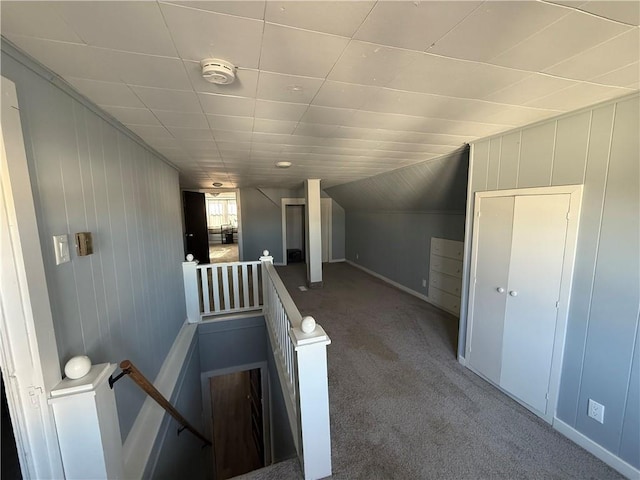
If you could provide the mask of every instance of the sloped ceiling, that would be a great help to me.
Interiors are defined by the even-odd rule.
[[[183,187],[205,188],[218,181],[226,186],[297,186],[306,178],[321,178],[325,188],[449,154],[467,142],[638,90],[640,2],[634,1],[499,1],[391,1],[329,2],[235,1],[68,1],[25,2],[1,1],[2,36],[65,79],[71,85],[133,131],[180,169]],[[207,57],[224,58],[238,67],[236,84],[215,87],[201,79],[199,61]],[[277,160],[290,160],[294,165],[286,171],[274,168]]]
[[[465,208],[469,157],[469,147],[465,146],[448,155],[347,184],[337,186],[327,189],[327,193],[347,211],[410,212],[463,212]]]

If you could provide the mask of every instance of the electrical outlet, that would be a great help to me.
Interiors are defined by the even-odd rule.
[[[359,259],[359,255],[360,254],[356,253],[356,260]]]
[[[426,287],[427,286],[427,282],[426,279],[422,279],[422,287]]]
[[[589,398],[588,407],[588,416],[592,418],[600,423],[604,423],[604,413],[605,407],[601,404]]]

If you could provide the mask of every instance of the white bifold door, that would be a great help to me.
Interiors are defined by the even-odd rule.
[[[556,336],[558,313],[566,248],[571,194],[551,194],[547,195],[524,195],[494,196],[477,199],[473,252],[467,361],[468,366],[485,377],[544,417],[547,415],[547,404]]]

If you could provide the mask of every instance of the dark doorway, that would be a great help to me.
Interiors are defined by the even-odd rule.
[[[208,234],[205,201],[205,194],[197,192],[183,191],[183,200],[185,231],[185,255],[190,254],[202,264],[210,264]]]
[[[210,381],[212,404],[215,474],[215,480],[225,480],[264,467],[264,441],[261,372],[259,368],[246,371],[212,377]]]
[[[9,412],[8,405],[4,383],[2,376],[0,374],[1,394],[1,460],[1,465],[0,478],[8,480],[21,480],[22,476],[17,451],[12,424]]]
[[[287,263],[297,263],[305,261],[305,205],[286,205],[286,247]]]

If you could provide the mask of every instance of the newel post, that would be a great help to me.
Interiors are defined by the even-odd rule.
[[[187,323],[196,323],[201,320],[200,311],[200,303],[198,287],[198,281],[197,277],[198,273],[197,268],[198,262],[193,261],[193,255],[189,254],[186,261],[182,263],[184,287],[186,307],[187,319]]]
[[[295,346],[298,375],[299,409],[301,448],[300,456],[304,473],[304,478],[308,480],[324,478],[332,475],[329,406],[327,361],[327,347],[331,342],[322,327],[317,325],[313,317],[308,317],[302,319],[300,327],[293,327],[290,334]]]
[[[273,257],[269,255],[269,250],[264,250],[262,256],[258,259],[261,263],[262,282],[263,304],[263,314],[266,315],[269,307],[269,280],[266,263],[273,264]]]

